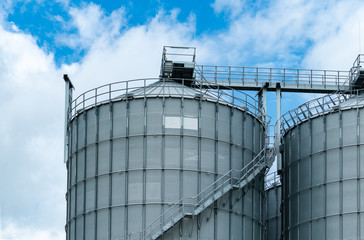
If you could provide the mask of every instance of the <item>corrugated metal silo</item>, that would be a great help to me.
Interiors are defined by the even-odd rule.
[[[266,234],[266,240],[279,240],[281,236],[281,214],[280,210],[282,189],[280,181],[279,176],[276,171],[266,176],[266,182],[265,186],[266,192],[266,198],[265,209],[266,216],[265,220]]]
[[[282,173],[283,195],[283,233],[284,239],[364,239],[364,162],[363,157],[364,145],[364,100],[363,95],[350,95],[335,94],[313,100],[288,113],[282,119],[283,127],[283,168]]]
[[[265,133],[265,126],[260,118],[263,114],[259,112],[257,105],[249,105],[248,101],[239,102],[239,98],[226,95],[223,90],[197,90],[171,80],[161,79],[146,79],[137,81],[121,82],[103,86],[85,93],[73,101],[70,114],[69,131],[69,149],[67,165],[68,172],[67,211],[66,231],[68,240],[93,239],[134,239],[153,238],[147,233],[153,230],[149,227],[155,224],[160,225],[167,216],[163,214],[175,204],[190,198],[197,200],[204,197],[201,193],[208,194],[208,189],[214,189],[215,181],[233,169],[239,171],[264,149]],[[261,239],[263,235],[264,170],[260,172],[244,189],[230,190],[197,216],[190,218],[185,217],[160,236],[164,239]]]

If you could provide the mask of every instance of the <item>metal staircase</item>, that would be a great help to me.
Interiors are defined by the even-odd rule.
[[[155,240],[184,218],[193,218],[199,214],[213,203],[222,197],[226,193],[233,189],[239,189],[243,188],[252,181],[255,177],[257,175],[267,167],[266,149],[265,148],[240,170],[230,170],[207,187],[194,197],[190,198],[183,198],[168,209],[158,218],[154,221],[139,234],[139,239],[147,240],[151,239]]]

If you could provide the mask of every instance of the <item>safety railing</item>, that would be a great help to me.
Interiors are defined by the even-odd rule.
[[[344,93],[337,92],[333,94],[329,94],[319,98],[317,98],[305,103],[294,109],[289,111],[283,115],[282,114],[281,121],[281,137],[283,137],[285,133],[302,122],[306,121],[307,119],[315,117],[335,110],[341,107],[344,102],[352,98],[360,95],[360,90],[354,90]],[[357,103],[349,105],[353,107],[355,106],[359,106],[363,105],[363,98],[357,98]]]
[[[196,48],[192,47],[186,47],[168,46],[164,46],[163,49],[160,77],[170,77],[172,73],[174,66],[173,62],[181,63],[183,62],[187,62],[193,65],[193,68],[195,64]]]
[[[149,78],[147,79],[139,79],[126,81],[122,81],[104,85],[85,92],[73,100],[68,111],[68,119],[71,120],[78,114],[90,108],[95,107],[101,104],[111,102],[122,100],[129,100],[133,98],[162,97],[201,98],[229,105],[248,112],[258,119],[262,119],[265,115],[263,109],[259,108],[258,102],[252,97],[240,91],[236,90],[227,91],[219,88],[195,88],[192,90],[187,90],[184,84],[189,82],[189,83],[193,84],[195,80],[181,79],[177,80],[183,84],[174,84],[172,87],[169,83],[175,80],[162,78]]]
[[[280,176],[277,172],[273,172],[268,174],[265,176],[265,190],[267,190],[273,187],[281,185]]]
[[[234,186],[239,185],[246,178],[251,174],[252,174],[257,167],[264,165],[265,167],[265,149],[263,149],[247,164],[240,170],[236,170],[232,169],[219,178],[214,182],[208,186],[195,196],[191,198],[187,197],[182,199],[173,205],[163,213],[160,217],[156,219],[147,227],[139,234],[140,239],[155,239],[153,236],[159,232],[161,233],[169,227],[171,227],[173,223],[176,223],[186,215],[196,215],[202,211],[205,208],[204,203],[208,200],[213,199],[214,195],[225,190],[226,193],[229,190]],[[222,193],[220,196],[224,195]]]
[[[355,82],[359,75],[361,70],[362,70],[362,66],[364,66],[364,54],[359,54],[355,61],[354,60],[353,66],[350,70],[350,83],[351,85],[355,85]]]
[[[200,70],[196,73],[196,79],[206,79],[208,82],[216,84],[223,82],[227,85],[233,85],[237,83],[243,84],[248,83],[280,83],[283,87],[287,84],[306,85],[337,85],[350,84],[346,81],[349,77],[349,71],[322,70],[300,69],[269,68],[259,67],[250,67],[228,66],[197,65],[195,68]]]

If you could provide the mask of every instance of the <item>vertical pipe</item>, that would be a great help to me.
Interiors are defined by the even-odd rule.
[[[97,239],[97,224],[98,210],[97,212],[98,206],[98,185],[99,177],[98,179],[99,171],[98,167],[99,163],[99,156],[98,158],[99,152],[99,132],[100,128],[99,115],[99,108],[95,107],[96,123],[96,138],[95,143],[96,141],[95,150],[95,174],[94,172],[95,178],[95,202],[95,208],[94,233],[95,238]]]
[[[129,172],[129,152],[130,142],[129,135],[130,115],[130,103],[128,97],[128,91],[129,91],[128,87],[128,82],[126,82],[126,133],[126,145],[125,150],[126,148],[125,155],[125,187],[124,185],[125,192],[125,196],[124,203],[125,201],[124,228],[124,234],[126,237],[129,233],[128,231],[129,225],[128,220],[129,222],[129,214],[128,207],[129,202],[128,202]]]
[[[262,91],[262,95],[263,101],[262,99],[263,107],[263,122],[266,123],[267,115],[267,87],[269,86],[266,86],[270,84],[268,83],[267,82]]]
[[[79,123],[79,118],[77,118],[76,120],[75,118],[76,124],[76,129],[75,134],[76,132],[75,142],[76,140],[75,147],[75,179],[73,184],[74,186],[74,190],[75,198],[74,196],[75,201],[74,206],[74,227],[75,225],[74,232],[74,239],[77,239],[77,225],[76,227],[77,220],[76,215],[77,217],[77,202],[78,204],[77,191],[78,187],[79,187],[77,183],[78,179],[78,150],[79,146],[78,141]]]
[[[110,240],[112,239],[111,235],[112,235],[112,187],[113,172],[112,174],[113,168],[113,120],[113,105],[111,101],[111,94],[109,97],[109,105],[109,131],[110,140],[109,151],[109,199],[108,206],[109,204],[108,212],[109,216],[108,235],[108,239]],[[110,90],[110,95],[111,93],[111,88]]]
[[[281,84],[277,83],[276,88],[276,92],[277,104],[276,108],[277,116],[277,121],[275,133],[275,148],[277,159],[277,168],[279,175],[282,170],[282,158],[281,154],[279,150],[280,144],[280,140],[281,122],[281,90],[280,85]]]
[[[342,118],[343,118],[341,109],[339,108],[339,155],[339,215],[339,235],[340,233],[339,239],[343,239],[343,192],[343,123]]]
[[[69,148],[68,141],[69,134],[68,129],[69,119],[71,111],[71,107],[73,91],[74,88],[67,74],[64,74],[63,79],[64,77],[65,83],[65,117],[64,136],[64,163],[67,162],[68,154],[68,146]]]
[[[361,193],[360,178],[360,168],[361,170],[360,161],[360,111],[358,107],[357,108],[357,132],[357,140],[357,165],[357,212],[360,213],[360,203],[361,199],[360,197]],[[361,227],[361,222],[360,215],[362,214],[357,214],[357,239],[361,239],[361,230],[360,225]]]
[[[86,184],[87,174],[86,176],[87,170],[87,132],[87,112],[85,112],[84,117],[84,125],[85,123],[84,129],[85,133],[84,140],[84,145],[85,147],[84,152],[85,150],[84,159],[84,178],[83,180],[84,184],[84,188],[83,192],[84,196],[83,207],[83,213],[87,212],[86,211]],[[83,240],[87,239],[86,238],[86,215],[84,215],[83,218]]]

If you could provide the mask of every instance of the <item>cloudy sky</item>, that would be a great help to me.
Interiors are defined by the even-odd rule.
[[[0,238],[25,240],[64,239],[66,175],[63,153],[64,85],[62,74],[67,73],[76,87],[75,96],[89,89],[103,84],[127,79],[158,76],[163,45],[190,46],[197,47],[197,63],[208,64],[348,70],[359,52],[364,50],[364,2],[360,0],[216,0],[184,1],[168,0],[97,0],[93,1],[71,0],[0,0],[0,107],[1,111],[0,130],[0,191],[1,195],[0,222]],[[310,96],[304,95],[293,98],[290,94],[285,94],[283,111],[300,102],[307,100]]]

